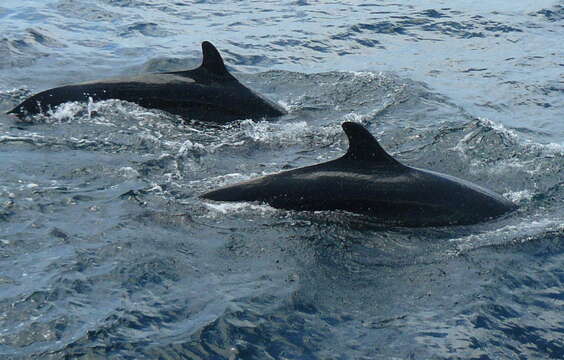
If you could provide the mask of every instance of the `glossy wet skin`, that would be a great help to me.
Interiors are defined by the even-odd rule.
[[[163,110],[187,118],[205,121],[224,122],[238,119],[276,117],[285,114],[285,109],[255,93],[243,85],[227,71],[219,53],[211,43],[205,41],[202,45],[203,55],[202,67],[192,70],[166,73],[150,74],[129,78],[119,78],[75,84],[52,89],[37,94],[29,98],[9,112],[20,117],[47,111],[65,102],[78,101],[117,99],[133,102],[147,108]]]
[[[472,224],[499,216],[513,209],[514,205],[496,193],[464,180],[431,171],[408,167],[396,161],[383,151],[372,136],[358,124],[346,123],[343,126],[348,135],[351,146],[348,153],[341,158],[328,162],[271,175],[218,189],[202,195],[202,198],[219,201],[258,201],[265,202],[276,208],[296,210],[344,210],[373,216],[381,222],[406,226],[426,226],[460,224]]]

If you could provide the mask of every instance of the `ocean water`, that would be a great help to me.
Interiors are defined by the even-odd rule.
[[[563,359],[564,353],[564,8],[561,1],[348,1],[311,1],[3,0],[0,4],[0,267],[0,359]],[[277,210],[262,204],[222,204],[202,201],[196,196],[221,185],[335,158],[344,152],[348,144],[339,124],[354,120],[365,124],[387,150],[406,164],[447,173],[493,189],[520,205],[516,212],[478,225],[411,229],[382,227],[366,218],[342,212],[297,212]],[[69,83],[122,75],[191,68],[200,64],[200,42],[212,40],[235,75],[248,86],[284,106],[290,114],[275,120],[251,121],[245,118],[225,126],[181,122],[177,117],[117,100],[65,104],[48,116],[41,115],[23,123],[3,113],[34,92]]]

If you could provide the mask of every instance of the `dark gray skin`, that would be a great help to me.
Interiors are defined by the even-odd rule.
[[[237,119],[256,119],[268,117],[276,117],[286,114],[285,110],[278,105],[262,97],[243,85],[228,72],[218,51],[210,42],[202,42],[203,59],[202,65],[195,70],[149,74],[128,78],[116,78],[64,86],[44,91],[27,99],[8,113],[22,118],[26,116],[48,111],[65,102],[78,101],[117,99],[128,101],[150,109],[158,109],[190,119],[197,119],[202,121],[225,122]]]
[[[432,171],[414,168],[401,164],[382,149],[375,138],[361,124],[347,122],[342,125],[349,140],[349,151],[340,158],[324,163],[283,172],[224,187],[201,195],[201,198],[218,201],[256,201],[268,203],[275,208],[312,211],[323,210],[343,210],[372,216],[381,223],[403,226],[432,226],[473,224],[497,217],[514,209],[515,205],[498,194],[462,179]]]

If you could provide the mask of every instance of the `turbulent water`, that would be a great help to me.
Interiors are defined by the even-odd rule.
[[[270,1],[60,0],[1,0],[0,15],[0,111],[5,112],[32,93],[63,84],[120,75],[191,68],[200,62],[200,41],[211,40],[241,82],[284,106],[290,114],[273,121],[240,120],[224,127],[183,121],[174,116],[113,99],[89,104],[69,103],[24,122],[0,114],[0,359],[563,359],[564,355],[564,115],[563,58],[564,9],[559,1],[386,1],[373,2]],[[389,152],[406,164],[447,173],[493,189],[516,202],[519,210],[493,221],[471,226],[424,228],[385,228],[365,217],[341,212],[294,212],[277,210],[261,204],[222,204],[202,201],[196,196],[217,186],[339,157],[348,146],[339,124],[355,120],[367,126]]]

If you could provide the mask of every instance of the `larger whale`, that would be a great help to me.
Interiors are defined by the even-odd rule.
[[[379,144],[377,140],[360,124],[346,121],[342,126],[349,140],[349,148],[345,155],[337,159],[327,162],[270,175],[244,182],[226,186],[203,194],[201,198],[218,201],[256,201],[268,203],[275,208],[312,211],[323,210],[342,210],[371,216],[381,223],[402,226],[434,226],[462,224],[472,224],[495,218],[514,209],[515,205],[501,196],[480,186],[458,178],[432,171],[410,167],[401,163],[388,154]]]
[[[150,109],[160,109],[187,118],[205,121],[224,122],[237,119],[254,119],[280,116],[286,113],[282,107],[263,97],[241,84],[226,68],[219,52],[210,42],[204,41],[202,45],[203,58],[201,66],[193,70],[148,74],[135,77],[116,78],[68,85],[44,91],[30,97],[7,113],[23,118],[27,115],[48,111],[65,102],[74,101],[117,99],[128,101]]]

